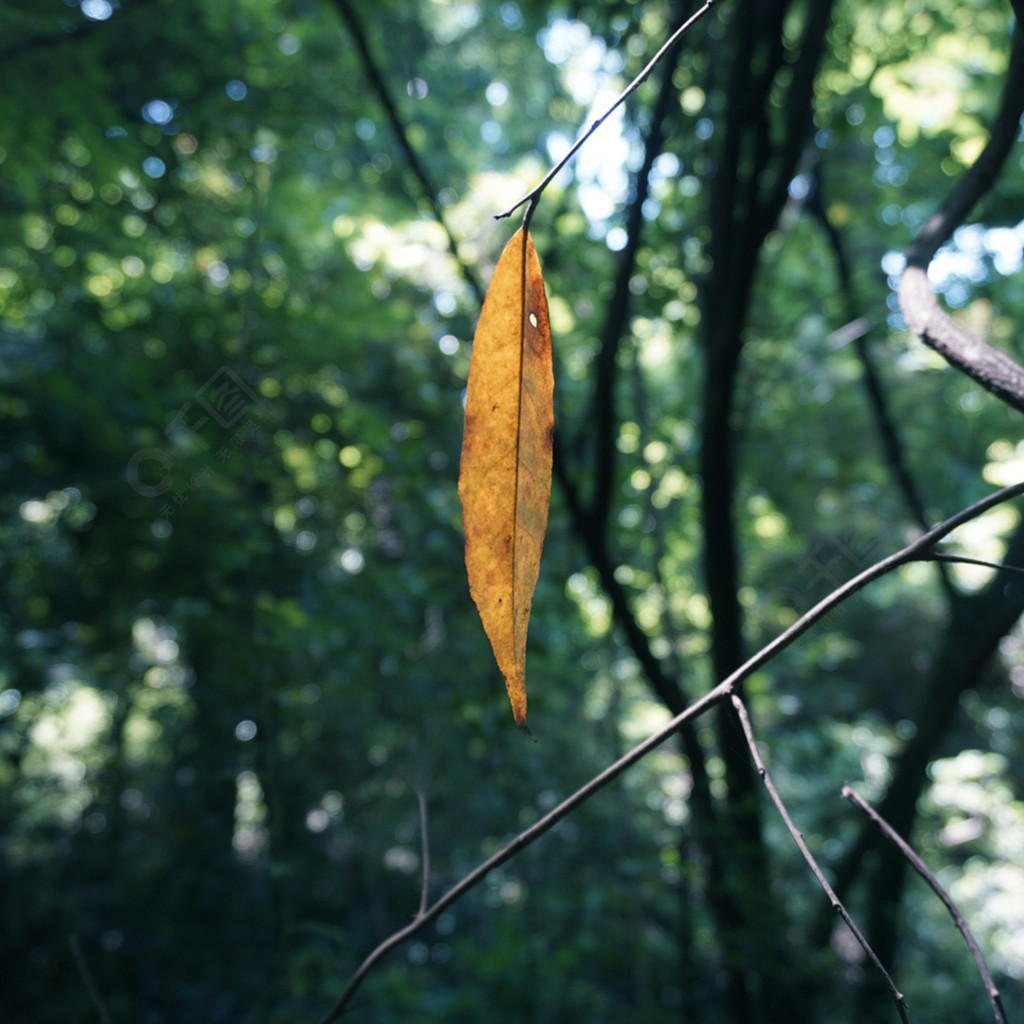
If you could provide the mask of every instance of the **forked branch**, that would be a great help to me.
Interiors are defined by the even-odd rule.
[[[605,769],[491,857],[465,876],[443,896],[378,945],[360,965],[335,1003],[319,1023],[330,1024],[340,1018],[360,985],[373,968],[385,955],[422,929],[479,883],[491,872],[508,861],[547,832],[574,810],[661,744],[686,724],[732,695],[737,685],[766,664],[835,608],[874,581],[906,564],[928,558],[932,547],[958,527],[1000,504],[1024,494],[1024,482],[996,491],[942,522],[900,550],[871,566],[837,588],[719,684],[618,760]]]

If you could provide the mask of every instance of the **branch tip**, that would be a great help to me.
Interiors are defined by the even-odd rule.
[[[525,203],[529,202],[535,205],[543,192],[554,178],[569,162],[584,144],[604,122],[646,79],[668,51],[676,44],[683,34],[714,7],[720,0],[705,0],[702,6],[681,25],[662,46],[639,74],[626,87],[609,107],[588,126],[586,130],[565,154],[549,171],[539,184],[505,211],[494,215],[495,219],[502,219],[510,216]]]
[[[1005,1014],[1001,1001],[1001,996],[979,947],[966,921],[956,905],[933,873],[910,846],[880,814],[848,785],[844,785],[841,792],[844,797],[867,816],[878,828],[886,839],[893,843],[907,861],[931,888],[946,908],[969,949],[992,1005],[996,1024],[1006,1024]]]

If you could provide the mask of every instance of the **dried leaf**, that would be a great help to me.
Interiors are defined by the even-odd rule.
[[[473,342],[465,412],[465,427],[459,483],[466,539],[466,561],[470,589],[506,684],[515,720],[524,731],[526,711],[525,666],[526,638],[532,598],[536,586],[550,499],[553,415],[553,374],[548,311],[541,269],[531,238],[520,229],[505,246],[487,293]]]

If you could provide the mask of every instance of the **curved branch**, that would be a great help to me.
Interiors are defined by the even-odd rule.
[[[679,51],[675,50],[663,70],[661,87],[652,111],[650,126],[645,138],[643,163],[632,181],[632,197],[626,214],[627,243],[619,255],[614,287],[609,303],[598,356],[592,415],[594,426],[594,490],[588,515],[590,527],[603,541],[611,504],[616,458],[615,432],[618,421],[615,406],[615,390],[620,346],[628,325],[631,295],[629,284],[636,271],[636,260],[644,225],[643,207],[649,195],[651,172],[664,144],[666,120],[676,101],[671,79],[677,66]]]
[[[375,965],[389,952],[436,918],[495,869],[510,860],[597,792],[695,718],[732,695],[736,686],[779,654],[831,611],[872,582],[926,554],[930,548],[958,527],[1000,504],[1024,493],[1024,482],[996,491],[944,521],[897,552],[876,563],[839,587],[711,690],[618,760],[605,769],[458,882],[455,886],[406,926],[395,932],[374,949],[361,964],[336,1002],[319,1023],[331,1024],[341,1016],[358,988]]]
[[[358,987],[376,963],[387,953],[417,932],[484,879],[489,873],[508,861],[550,829],[573,810],[667,739],[672,733],[725,697],[729,691],[728,684],[723,683],[695,702],[665,727],[644,741],[595,777],[471,872],[409,924],[387,938],[364,960],[335,1004],[319,1024],[330,1024],[341,1016]]]
[[[505,211],[495,215],[495,219],[503,219],[508,217],[526,202],[536,203],[543,191],[593,134],[607,119],[647,78],[662,59],[675,45],[682,36],[720,0],[705,0],[702,6],[682,24],[662,46],[640,73],[620,94],[616,99],[587,129],[584,133],[552,168],[539,184]],[[336,0],[342,4],[346,0]]]
[[[120,24],[112,19],[84,19],[69,29],[45,35],[41,35],[22,41],[0,52],[0,62],[4,62],[38,49],[43,49],[88,37],[99,31],[109,29],[112,24]],[[122,0],[118,14],[122,17],[152,4],[155,0],[135,0],[131,3],[127,3]]]
[[[819,166],[815,172],[814,186],[806,207],[820,225],[834,257],[837,277],[843,296],[846,315],[851,325],[857,328],[852,339],[862,366],[866,391],[886,458],[898,486],[917,524],[923,529],[928,529],[924,502],[904,458],[902,441],[896,424],[891,414],[880,375],[868,343],[871,327],[869,321],[860,316],[854,290],[853,275],[845,239],[842,231],[829,215],[823,195],[823,170]],[[942,577],[948,591],[948,578]]]
[[[957,369],[969,376],[1009,405],[1024,413],[1024,367],[953,321],[940,306],[927,279],[927,267],[940,246],[965,219],[978,201],[990,190],[1003,167],[1017,137],[1024,108],[1024,27],[1019,22],[1014,32],[1008,70],[999,109],[987,145],[975,163],[965,174],[939,212],[929,219],[915,237],[906,254],[907,265],[899,281],[899,302],[909,329]],[[1019,18],[1021,5],[1019,1],[1013,6]]]
[[[910,864],[929,885],[946,907],[966,942],[984,983],[994,1010],[996,1024],[1006,1024],[1006,1019],[999,991],[971,930],[956,905],[933,873],[909,845],[886,820],[848,785],[844,785],[841,792],[843,796],[869,817],[889,840],[895,845]]]
[[[955,368],[964,373],[1018,411],[1024,412],[1024,368],[1014,360],[955,322],[940,306],[928,280],[926,270],[917,266],[908,266],[901,275],[898,292],[900,305],[909,329]]]
[[[738,715],[751,757],[769,796],[801,854],[828,898],[832,909],[840,915],[862,949],[886,983],[903,1021],[908,1022],[905,997],[897,988],[891,977],[829,883],[810,850],[801,832],[797,829],[768,772],[760,755],[749,716],[744,703],[738,696],[732,695],[731,702]]]
[[[411,143],[406,125],[402,119],[385,80],[370,51],[367,38],[349,0],[334,0],[335,5],[355,44],[367,78],[375,90],[413,174],[419,183],[434,216],[446,235],[449,249],[455,259],[462,276],[473,292],[479,304],[483,304],[484,290],[472,269],[460,258],[457,241],[448,223],[438,199],[438,193],[418,153]]]

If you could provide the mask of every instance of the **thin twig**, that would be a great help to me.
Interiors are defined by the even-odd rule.
[[[558,162],[553,167],[540,183],[505,211],[495,215],[495,219],[507,218],[525,203],[536,201],[547,186],[583,145],[615,110],[642,84],[665,55],[691,26],[712,9],[719,0],[705,0],[704,4],[683,24],[672,35],[640,73],[623,91],[607,110],[596,119]]]
[[[409,924],[391,935],[364,960],[333,1007],[322,1019],[320,1024],[329,1024],[339,1018],[359,986],[371,969],[383,956],[436,918],[447,908],[494,870],[511,859],[565,817],[573,810],[664,741],[686,722],[698,716],[729,693],[728,684],[721,684],[689,707],[666,727],[649,737],[578,790],[471,872]]]
[[[751,757],[770,797],[791,836],[821,887],[828,897],[833,908],[842,918],[868,957],[884,979],[895,1002],[901,1018],[904,1022],[908,1022],[905,997],[898,989],[865,937],[861,932],[828,882],[806,844],[802,834],[795,826],[769,775],[758,750],[752,727],[744,703],[736,694],[731,697],[732,704],[738,715]]]
[[[636,273],[637,258],[645,225],[643,210],[649,196],[654,165],[664,146],[667,119],[673,106],[679,107],[671,79],[679,63],[679,51],[673,51],[660,73],[661,86],[650,114],[650,124],[643,141],[643,163],[633,176],[629,192],[631,196],[625,216],[626,244],[618,255],[613,288],[607,304],[596,362],[591,414],[586,431],[593,434],[593,490],[588,514],[592,528],[602,544],[606,545],[607,524],[617,466],[616,436],[618,423],[615,395],[618,372],[618,355],[629,327],[632,296],[630,285]]]
[[[865,317],[858,317],[858,304],[854,289],[853,274],[844,233],[829,214],[824,195],[823,173],[820,167],[815,172],[815,185],[808,201],[808,209],[820,224],[835,261],[836,272],[842,293],[847,317],[860,328],[850,336],[863,369],[865,387],[884,453],[897,484],[918,525],[927,530],[927,519],[924,502],[904,457],[904,446],[895,422],[891,414],[881,378],[868,343],[868,336],[873,328]],[[948,579],[943,572],[943,584],[952,599],[953,595]]]
[[[843,785],[841,794],[870,818],[890,841],[896,846],[911,865],[928,884],[946,907],[963,937],[974,959],[993,1006],[995,1021],[999,1024],[1007,1024],[1000,994],[979,947],[966,921],[951,898],[941,885],[934,874],[909,845],[881,815],[865,801],[848,785]]]
[[[83,16],[83,20],[69,29],[24,40],[0,52],[0,63],[4,64],[8,61],[31,51],[85,38],[99,31],[110,31],[113,26],[121,27],[121,22],[112,18],[100,20],[87,18]],[[152,4],[154,0],[135,0],[131,3],[121,0],[120,4],[116,5],[115,10],[118,16],[122,17]]]
[[[770,642],[728,678],[738,682],[762,667],[827,614],[870,583],[905,564],[919,560],[923,553],[958,527],[982,514],[989,509],[1024,493],[1024,482],[996,491],[932,528],[899,551],[874,564],[841,585],[805,613],[774,640]]]
[[[975,565],[995,570],[1020,574],[1024,575],[1024,567],[1015,566],[979,559],[964,556],[938,553],[927,553],[916,559],[920,561],[935,561],[941,563]]]
[[[994,492],[944,521],[903,548],[860,573],[817,604],[719,684],[618,760],[601,772],[495,854],[464,877],[449,891],[409,924],[395,932],[376,947],[360,965],[335,1003],[319,1023],[331,1024],[341,1016],[364,979],[379,960],[437,917],[489,874],[543,835],[575,809],[691,721],[732,694],[735,686],[772,659],[836,607],[875,580],[916,559],[929,547],[942,539],[955,529],[999,504],[1024,493],[1024,482]]]
[[[97,1012],[102,1024],[112,1024],[111,1018],[101,998],[85,959],[77,934],[70,934],[69,939],[69,944],[78,969],[91,1000]]]
[[[428,822],[428,807],[426,797],[417,786],[415,790],[418,803],[420,822],[421,852],[421,871],[422,875],[421,896],[417,917],[422,916],[426,911],[428,903],[430,872],[430,848]]]

